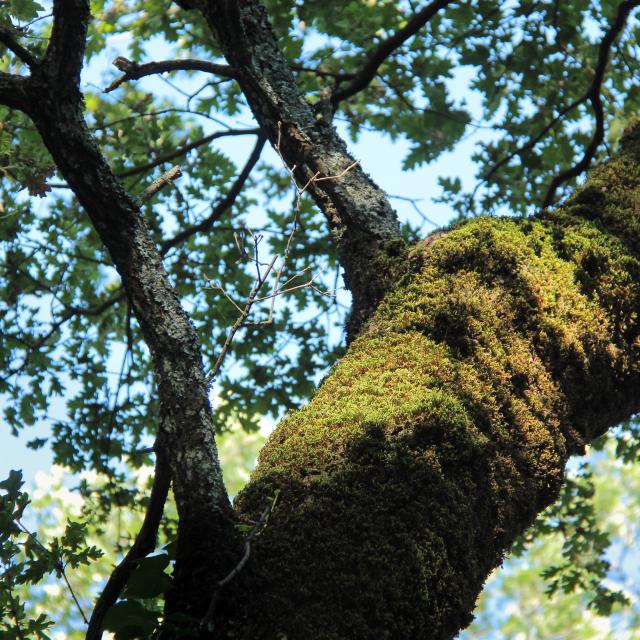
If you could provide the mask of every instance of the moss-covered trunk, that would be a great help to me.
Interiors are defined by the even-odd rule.
[[[561,209],[530,219],[480,218],[456,228],[433,244],[417,269],[388,294],[366,328],[322,385],[309,405],[282,421],[263,451],[251,482],[236,503],[240,518],[255,521],[278,489],[280,495],[266,527],[254,542],[249,563],[222,592],[217,609],[217,637],[252,639],[275,638],[294,640],[449,638],[470,622],[473,605],[489,572],[500,563],[511,542],[558,493],[568,455],[582,452],[586,442],[640,409],[640,320],[640,166],[634,150],[638,129],[627,135],[620,156],[595,171],[587,184]]]

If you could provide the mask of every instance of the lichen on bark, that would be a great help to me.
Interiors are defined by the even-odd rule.
[[[510,544],[557,495],[569,454],[581,453],[589,440],[640,409],[640,321],[640,172],[637,127],[628,133],[617,157],[595,170],[587,183],[561,208],[529,219],[477,217],[432,244],[423,264],[387,295],[347,353],[321,385],[310,404],[282,420],[262,452],[251,482],[235,504],[240,519],[255,520],[277,489],[280,497],[265,530],[255,542],[249,565],[224,595],[234,612],[226,620],[223,605],[219,627],[225,637],[311,639],[451,638],[471,620],[470,612],[489,572],[499,565]]]

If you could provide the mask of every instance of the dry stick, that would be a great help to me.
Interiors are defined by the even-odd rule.
[[[123,57],[119,56],[111,63],[125,74],[115,80],[102,91],[106,93],[111,92],[127,81],[139,79],[147,76],[176,71],[202,71],[232,79],[236,77],[234,70],[229,66],[196,59],[183,59],[155,61],[143,64],[138,64]]]
[[[56,561],[54,565],[56,570],[58,571],[63,578],[84,623],[88,625],[88,621],[75,593],[66,575],[64,566],[61,561]],[[18,518],[14,518],[14,521],[23,532],[27,534],[32,541],[47,555],[53,557],[53,553],[42,544],[35,535],[26,528]]]
[[[250,259],[256,264],[257,278],[242,310],[218,284],[213,286],[217,289],[222,290],[224,294],[240,312],[227,337],[212,370],[207,374],[205,381],[208,386],[215,380],[230,349],[235,335],[244,324],[255,302],[272,299],[268,320],[256,324],[265,324],[272,321],[275,298],[280,295],[307,287],[311,287],[320,294],[324,293],[312,285],[321,272],[315,275],[306,283],[284,290],[279,285],[283,270],[289,256],[293,238],[297,228],[297,218],[300,208],[302,195],[313,183],[329,180],[339,180],[358,165],[359,161],[354,161],[338,174],[330,176],[321,176],[320,172],[314,173],[302,187],[298,185],[295,175],[296,166],[288,167],[281,153],[281,122],[278,122],[278,137],[275,148],[285,167],[296,190],[295,213],[293,230],[289,236],[282,260],[276,272],[272,292],[269,296],[258,297],[258,293],[265,283],[273,270],[276,262],[280,256],[276,255],[267,266],[266,272],[261,274],[258,253],[258,245],[262,237],[254,234],[249,230],[254,240],[254,256]],[[235,241],[241,254],[245,255],[236,235],[234,234]]]
[[[251,551],[251,543],[256,536],[262,531],[267,524],[270,516],[275,508],[279,495],[280,491],[276,490],[275,494],[261,514],[260,518],[254,525],[245,540],[244,552],[240,560],[234,568],[222,579],[217,582],[216,587],[211,599],[206,613],[201,622],[201,628],[210,631],[214,630],[210,626],[213,619],[218,599],[221,590],[237,576],[244,567],[249,559]]]
[[[231,329],[227,337],[220,353],[212,370],[206,377],[206,384],[209,385],[214,381],[222,366],[224,360],[230,349],[235,334],[242,325],[248,316],[255,301],[258,293],[270,274],[276,261],[279,256],[276,254],[269,264],[263,276],[258,278],[251,291],[243,309]]]
[[[97,600],[88,625],[85,640],[100,640],[102,633],[102,627],[105,615],[108,610],[116,601],[138,562],[154,550],[159,527],[170,485],[170,472],[162,447],[156,442],[155,448],[156,456],[155,474],[148,505],[144,520],[135,542],[120,563],[111,574],[102,592]]]
[[[182,173],[181,168],[177,165],[176,165],[164,173],[152,182],[148,187],[144,189],[138,197],[141,204],[145,203],[155,195],[163,188],[177,178],[181,177]]]

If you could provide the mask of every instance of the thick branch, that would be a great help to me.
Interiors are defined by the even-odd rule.
[[[112,82],[109,86],[104,89],[105,93],[111,92],[126,82],[153,75],[177,71],[201,71],[232,79],[236,77],[232,68],[229,66],[196,59],[184,59],[155,61],[143,64],[139,64],[122,58],[118,58],[112,63],[125,73]]]
[[[239,640],[282,637],[321,640],[328,638],[422,638],[448,640],[469,624],[474,603],[489,573],[499,564],[516,536],[522,533],[542,509],[556,498],[570,454],[583,453],[585,444],[640,410],[640,212],[640,128],[639,124],[621,144],[621,155],[597,169],[582,188],[559,210],[528,219],[478,217],[414,251],[424,261],[381,302],[367,326],[323,383],[308,406],[286,417],[271,436],[248,486],[233,503],[246,524],[257,521],[270,496],[280,495],[267,527],[256,539],[244,568],[222,592],[213,619],[217,638]]]
[[[88,0],[57,0],[54,6],[54,28],[45,64],[34,70],[28,84],[28,99],[25,109],[37,128],[58,169],[86,211],[117,269],[151,355],[158,388],[160,437],[167,454],[179,516],[176,586],[197,585],[198,590],[212,589],[218,579],[210,571],[224,575],[234,563],[241,545],[234,526],[219,463],[199,341],[195,330],[170,284],[151,234],[136,199],[127,194],[96,146],[83,118],[83,100],[78,85],[89,5]],[[193,566],[207,567],[207,571],[181,573],[181,566]],[[190,614],[190,605],[186,603],[185,613]]]
[[[44,60],[48,75],[58,87],[59,91],[67,91],[79,92],[80,73],[82,69],[86,42],[86,36],[90,18],[89,3],[84,0],[54,0],[53,7],[53,13],[54,21],[51,36]]]
[[[582,158],[572,167],[562,172],[551,181],[543,202],[543,207],[547,207],[553,204],[557,190],[561,185],[578,176],[589,168],[604,137],[604,112],[600,94],[610,56],[612,46],[624,28],[631,11],[640,5],[640,0],[627,0],[619,5],[617,14],[613,22],[605,34],[600,44],[598,54],[598,60],[593,80],[582,101],[587,98],[590,102],[595,116],[595,128],[591,141],[585,150]]]
[[[14,109],[24,110],[28,102],[28,97],[27,93],[28,81],[26,77],[3,72],[0,72],[0,103]]]
[[[389,57],[395,51],[399,48],[429,22],[436,13],[450,4],[454,0],[434,0],[411,17],[405,26],[383,41],[371,52],[367,56],[367,61],[348,85],[336,91],[331,98],[332,105],[336,107],[340,102],[351,97],[366,88],[374,78],[380,67]]]
[[[256,118],[273,145],[277,144],[285,161],[295,172],[301,185],[307,183],[311,177],[339,175],[354,162],[344,143],[330,124],[315,115],[311,107],[299,92],[290,68],[279,50],[263,6],[257,0],[216,0],[202,3],[200,7],[216,37],[227,60],[236,71],[241,88]],[[384,291],[377,274],[376,262],[381,252],[386,252],[386,243],[400,236],[399,226],[395,213],[383,192],[358,165],[339,180],[316,181],[308,189],[325,214],[336,238],[345,280],[353,295],[352,334],[376,305]]]

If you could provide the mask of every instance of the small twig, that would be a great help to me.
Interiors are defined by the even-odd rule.
[[[420,208],[417,203],[422,201],[424,199],[418,198],[412,198],[404,196],[397,195],[393,195],[389,194],[388,196],[390,199],[394,199],[409,202],[414,209],[423,220],[429,224],[437,228],[439,225],[427,216]]]
[[[238,317],[231,328],[212,370],[206,376],[206,384],[210,385],[216,378],[229,351],[235,335],[242,326],[269,324],[273,319],[275,300],[278,296],[308,287],[323,295],[330,295],[317,288],[313,284],[322,271],[314,275],[309,281],[299,285],[285,288],[293,279],[304,273],[307,269],[289,279],[284,285],[280,286],[280,282],[284,268],[288,261],[293,241],[297,228],[302,196],[314,183],[331,180],[340,180],[358,165],[359,161],[352,162],[338,174],[328,176],[324,176],[319,172],[315,172],[301,187],[297,182],[295,174],[297,166],[289,167],[285,162],[281,149],[282,123],[278,122],[278,137],[275,145],[275,149],[290,177],[291,182],[295,188],[294,221],[292,230],[288,237],[286,246],[279,265],[275,272],[274,281],[271,294],[264,296],[258,296],[260,291],[274,270],[276,262],[280,256],[276,255],[269,263],[260,263],[258,247],[264,236],[253,233],[249,228],[249,233],[253,239],[253,256],[248,256],[237,234],[234,232],[234,240],[241,256],[246,257],[255,264],[257,276],[253,287],[242,309],[236,303],[224,290],[220,285],[214,283],[211,287],[220,290],[239,312]],[[265,301],[271,299],[268,319],[260,322],[245,323],[255,302]],[[260,268],[263,264],[266,269],[263,273]]]
[[[84,623],[88,624],[88,620],[70,583],[66,575],[64,566],[61,561],[55,561],[55,567],[64,580],[81,617]],[[46,554],[52,557],[54,557],[52,552],[43,545],[34,534],[27,529],[18,518],[14,518],[14,520],[21,530]]]
[[[217,582],[206,613],[201,622],[201,629],[212,630],[210,626],[213,620],[218,599],[221,589],[233,580],[240,572],[249,560],[251,551],[251,543],[254,539],[267,525],[271,514],[274,510],[281,490],[277,489],[274,494],[273,498],[269,499],[269,503],[262,512],[258,521],[254,525],[245,540],[244,551],[240,560],[226,576]]]
[[[165,172],[144,189],[138,197],[140,203],[144,204],[166,186],[182,175],[181,168],[177,165]]]
[[[261,278],[257,279],[238,318],[236,320],[227,337],[220,353],[212,370],[206,377],[206,384],[209,385],[215,380],[230,349],[234,337],[236,333],[241,327],[248,316],[255,301],[259,291],[264,284],[272,270],[276,261],[279,256],[277,254],[269,264],[265,272]]]

